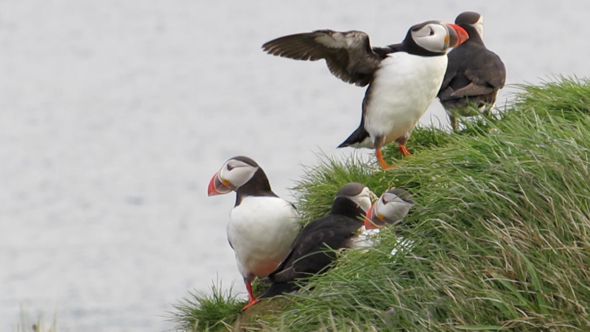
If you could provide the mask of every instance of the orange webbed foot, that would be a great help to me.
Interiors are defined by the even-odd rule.
[[[246,310],[253,305],[261,301],[259,300],[261,299],[254,298],[256,299],[250,299],[248,303],[242,308],[242,311],[245,311]]]
[[[411,154],[407,149],[405,145],[406,144],[400,144],[398,147],[399,151],[405,156],[410,156]]]
[[[245,279],[244,281],[248,292],[249,297],[249,301],[242,309],[243,312],[253,305],[259,302],[261,300],[257,298],[256,298],[253,293],[252,288],[250,281]]]
[[[380,149],[376,149],[375,152],[376,155],[379,162],[379,163],[383,169],[391,169],[396,167],[396,165],[388,165],[383,158],[382,154]]]

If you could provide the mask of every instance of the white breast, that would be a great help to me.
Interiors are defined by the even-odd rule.
[[[298,215],[296,211],[290,203],[278,197],[245,197],[238,206],[234,208],[230,214],[230,221],[227,227],[227,236],[234,250],[238,268],[243,277],[252,280],[254,276],[265,277],[277,267],[287,255],[291,245],[299,230]]]
[[[447,66],[447,55],[428,57],[415,56],[404,52],[398,52],[391,54],[381,62],[381,67],[377,71],[371,84],[369,97],[366,101],[365,127],[373,139],[377,136],[387,135],[386,144],[405,134],[413,128],[435,98],[441,86]]]
[[[375,245],[376,243],[379,232],[379,229],[367,229],[363,226],[360,230],[360,234],[354,239],[351,247],[355,249],[366,249],[371,247]]]
[[[380,237],[379,239],[380,229],[372,229],[366,230],[363,225],[362,231],[352,244],[352,248],[365,252],[365,251],[379,243]],[[403,253],[408,252],[413,248],[413,241],[406,239],[402,237],[398,236],[397,238],[397,242],[389,255],[395,256],[399,253]]]

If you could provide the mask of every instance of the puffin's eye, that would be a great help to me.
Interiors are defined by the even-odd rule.
[[[431,27],[430,30],[429,36],[430,34],[430,36],[434,35],[434,31]]]
[[[233,169],[235,168],[233,167],[229,164],[227,164],[227,170],[230,171]]]

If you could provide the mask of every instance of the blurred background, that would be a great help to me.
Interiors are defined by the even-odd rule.
[[[56,314],[60,331],[164,331],[174,326],[166,320],[173,305],[190,291],[208,292],[215,280],[221,280],[225,289],[235,282],[235,292],[245,291],[224,233],[235,195],[206,197],[207,182],[228,158],[238,155],[249,155],[264,168],[276,193],[291,200],[289,189],[304,172],[302,165],[312,166],[318,162],[318,153],[341,157],[355,153],[372,159],[371,150],[335,149],[359,124],[364,89],[343,83],[329,73],[324,62],[301,62],[266,55],[259,48],[264,42],[283,35],[325,28],[344,31],[354,29],[367,32],[376,47],[401,41],[411,25],[430,19],[452,22],[461,11],[473,10],[485,15],[485,44],[502,57],[507,67],[508,84],[537,83],[558,74],[586,77],[590,71],[587,19],[590,14],[590,3],[584,0],[410,1],[270,1],[108,0],[0,0],[0,331],[12,331],[16,327],[21,306],[35,315],[43,313],[48,321]],[[436,100],[420,123],[448,127],[448,119]],[[497,105],[501,106],[518,90],[510,85],[501,92]]]

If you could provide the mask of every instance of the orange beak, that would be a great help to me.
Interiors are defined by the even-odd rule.
[[[230,187],[228,182],[224,180],[219,178],[219,173],[216,173],[212,178],[209,183],[208,188],[208,196],[220,195],[221,194],[226,194],[232,191],[232,188]]]
[[[366,213],[364,223],[365,229],[377,229],[378,227],[371,221],[372,217],[373,207],[374,209],[374,204],[373,204]]]
[[[458,25],[450,23],[444,23],[449,29],[449,47],[455,47],[460,45],[464,42],[469,39],[469,35],[463,28]]]

